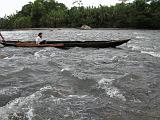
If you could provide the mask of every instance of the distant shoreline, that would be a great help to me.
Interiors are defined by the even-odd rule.
[[[13,31],[26,30],[51,30],[49,31],[57,30],[70,29],[83,30],[79,28],[22,28],[20,29],[0,29],[0,31]],[[143,29],[129,28],[93,28],[90,30],[160,30],[160,29]]]

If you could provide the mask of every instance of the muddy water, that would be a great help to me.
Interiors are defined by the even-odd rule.
[[[63,30],[43,31],[8,31],[2,32],[6,39],[11,40],[19,40],[23,41],[28,40],[33,40],[38,32],[44,32],[44,39],[49,40],[75,40],[79,41],[90,40],[104,40],[128,38],[133,38],[127,45],[125,44],[116,48],[97,49],[87,48],[74,48],[67,50],[52,48],[18,48],[10,47],[0,48],[0,119],[4,120],[80,120],[159,120],[160,118],[160,46],[160,31],[152,30],[96,30],[84,31],[72,29],[61,29]]]

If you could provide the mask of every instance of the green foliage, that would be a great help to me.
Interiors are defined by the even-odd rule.
[[[33,4],[34,3],[30,2],[26,5],[24,5],[22,9],[18,14],[24,16],[30,16],[31,14],[32,9],[33,5]]]
[[[30,28],[32,26],[31,17],[29,16],[27,17],[20,17],[16,18],[16,20],[14,22],[14,28]]]
[[[22,10],[13,15],[7,16],[3,17],[5,18],[0,18],[0,29],[12,29],[16,28],[43,27],[79,27],[83,25],[84,24],[86,24],[92,27],[104,27],[102,28],[109,27],[130,28],[143,28],[156,29],[160,29],[160,0],[133,0],[135,1],[131,3],[127,3],[125,2],[129,0],[119,0],[123,2],[112,6],[103,6],[101,5],[98,7],[73,7],[69,10],[64,4],[56,2],[55,0],[35,0],[35,2],[30,2],[22,7]]]
[[[36,0],[33,5],[31,11],[32,26],[35,27],[39,27],[40,25],[40,20],[47,12],[43,3],[43,0]]]
[[[41,23],[42,25],[40,26],[47,27],[61,27],[65,26],[66,14],[66,12],[60,9],[58,10],[54,10],[50,11],[47,15],[41,18]]]

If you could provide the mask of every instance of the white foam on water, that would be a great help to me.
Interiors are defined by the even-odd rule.
[[[141,51],[141,53],[148,54],[155,57],[160,57],[160,52],[154,52],[150,51],[150,52],[145,51]]]
[[[143,102],[138,99],[136,99],[134,98],[133,102],[138,103],[140,103]]]
[[[8,60],[17,58],[16,55],[12,55],[14,56],[3,58],[7,60]]]
[[[0,120],[8,120],[9,113],[14,113],[19,112],[19,109],[23,108],[24,105],[25,107],[25,109],[29,111],[25,113],[27,114],[26,115],[28,116],[29,120],[32,120],[33,114],[33,109],[30,108],[30,104],[31,106],[35,100],[36,101],[42,96],[41,91],[37,91],[37,92],[29,96],[25,97],[21,97],[9,102],[6,106],[2,107],[0,107]]]
[[[36,57],[40,57],[40,56],[39,52],[35,52],[34,55]]]
[[[111,61],[114,62],[118,62],[119,58],[118,56],[115,56],[111,58]]]
[[[11,95],[16,94],[20,91],[19,90],[17,87],[13,87],[11,88],[5,88],[0,90],[0,95]]]
[[[50,86],[48,86],[41,88],[40,91],[44,91],[54,89]]]
[[[28,119],[28,120],[32,120],[34,116],[34,112],[33,114],[34,109],[32,108],[30,108],[26,114]]]
[[[124,101],[126,101],[126,99],[120,92],[116,87],[112,86],[112,81],[113,83],[114,79],[108,79],[105,78],[101,79],[98,83],[100,88],[104,89],[108,95],[112,98],[116,97]]]
[[[132,34],[137,35],[144,35],[146,33],[135,32]]]
[[[55,53],[51,53],[50,57],[55,57],[57,55]]]
[[[9,59],[9,57],[5,57],[4,59]]]
[[[132,33],[136,35],[139,34],[141,34],[137,32]]]
[[[40,52],[46,52],[45,48],[44,50],[40,50],[40,51],[34,53],[34,56],[37,58],[41,58],[39,57],[43,58],[46,58],[46,56],[45,56]]]
[[[46,86],[42,88],[38,91],[29,96],[25,97],[21,97],[14,100],[9,103],[5,106],[0,108],[0,120],[8,120],[9,115],[13,113],[14,114],[16,114],[20,112],[25,113],[25,114],[28,119],[28,120],[32,120],[36,115],[34,112],[34,104],[37,102],[45,100],[43,98],[43,94],[46,94],[42,92],[49,90],[52,90],[53,92],[57,90],[57,89],[50,86]],[[63,102],[69,101],[73,99],[79,99],[77,100],[82,102],[78,103],[75,103],[75,105],[83,105],[87,99],[87,101],[95,100],[94,98],[86,95],[68,95],[61,98],[55,97],[54,96],[50,96],[50,98],[48,98],[52,103],[58,105],[62,105]],[[72,112],[71,110],[69,113]],[[18,115],[17,117],[19,117]]]
[[[102,78],[98,83],[100,86],[106,84],[111,84],[113,80],[114,82],[114,79],[108,79]]]
[[[61,71],[62,72],[66,71],[70,71],[72,69],[68,66],[64,67]]]
[[[114,60],[118,58],[118,56],[114,56],[110,59],[113,60]]]
[[[76,35],[78,36],[82,36],[82,34],[80,33],[78,34]]]
[[[80,95],[82,96],[78,95],[69,95],[68,98],[84,98],[88,96],[86,95]]]
[[[14,55],[10,57],[6,57],[3,59],[8,60],[13,60],[17,61],[26,60],[30,60],[30,57],[28,56],[19,56],[14,54]]]
[[[141,39],[145,38],[147,37],[141,36],[137,36],[134,38]]]
[[[128,44],[127,46],[133,50],[134,51],[140,51],[141,49],[141,47],[133,45]]]

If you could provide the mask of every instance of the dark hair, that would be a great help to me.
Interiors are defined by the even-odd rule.
[[[39,33],[38,36],[42,35],[42,33]]]

